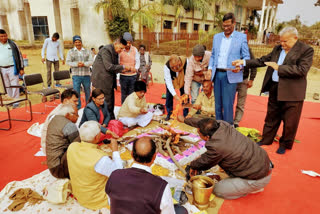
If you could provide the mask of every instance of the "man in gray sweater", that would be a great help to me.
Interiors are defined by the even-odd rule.
[[[183,121],[189,125],[197,128],[199,136],[206,141],[205,147],[208,150],[197,159],[191,162],[190,167],[190,174],[196,174],[195,171],[200,170],[207,170],[218,164],[230,177],[222,180],[216,184],[213,191],[216,196],[226,199],[234,199],[245,196],[250,193],[254,193],[262,191],[265,186],[270,182],[273,165],[270,160],[266,151],[253,142],[247,137],[238,132],[233,126],[224,121],[207,118],[203,119],[195,118],[188,118]]]

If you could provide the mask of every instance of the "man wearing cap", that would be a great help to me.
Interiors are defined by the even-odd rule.
[[[134,83],[137,79],[137,72],[140,66],[140,56],[136,47],[132,46],[133,40],[132,36],[129,32],[125,32],[123,35],[123,39],[127,41],[127,45],[126,45],[124,50],[119,54],[120,64],[120,65],[124,65],[129,67],[131,72],[129,73],[121,73],[120,75],[121,97],[121,103],[123,104],[127,96],[134,92]]]
[[[8,36],[5,30],[1,29],[0,30],[0,70],[2,73],[4,81],[5,86],[9,87],[10,86],[14,86],[19,85],[19,74],[22,75],[24,74],[24,68],[23,59],[20,51],[18,47],[12,40],[8,39]],[[19,88],[7,88],[7,92],[10,97],[15,98],[19,98]],[[19,106],[19,102],[18,104],[14,104],[14,108]]]
[[[99,89],[103,90],[107,104],[110,115],[110,119],[115,119],[114,110],[114,89],[118,88],[117,87],[116,78],[117,73],[126,72],[130,70],[129,66],[119,65],[119,54],[124,48],[127,44],[126,40],[121,37],[121,38],[116,39],[114,43],[102,47],[99,51],[95,59],[92,70],[92,86]]]
[[[63,65],[65,64],[62,46],[58,40],[59,40],[59,35],[56,31],[51,38],[49,38],[45,39],[42,49],[41,53],[42,59],[42,63],[46,63],[47,71],[47,84],[49,88],[51,85],[51,71],[52,63],[54,66],[54,70],[55,72],[59,71],[59,58],[57,54],[58,50],[62,61]],[[46,52],[46,58],[45,55],[45,50]],[[58,81],[57,84],[58,86]]]
[[[190,95],[190,87],[191,89],[191,103],[194,104],[199,94],[199,90],[201,85],[205,79],[205,74],[208,70],[208,66],[211,55],[210,51],[205,51],[205,49],[203,45],[197,44],[193,49],[193,55],[189,58],[186,70],[185,81],[184,90],[186,94]]]
[[[71,68],[72,73],[73,87],[78,93],[80,95],[80,91],[81,83],[84,88],[85,94],[85,98],[87,104],[90,96],[90,87],[91,83],[90,78],[90,67],[93,63],[93,59],[90,50],[84,49],[82,45],[82,41],[80,36],[76,35],[73,38],[74,48],[68,51],[67,58],[67,63]],[[77,109],[81,109],[81,100],[79,96]]]

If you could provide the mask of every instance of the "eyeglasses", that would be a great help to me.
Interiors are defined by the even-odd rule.
[[[101,97],[103,98],[94,98],[100,101],[105,99],[105,97]]]
[[[231,28],[233,25],[222,25],[222,28],[225,29]]]

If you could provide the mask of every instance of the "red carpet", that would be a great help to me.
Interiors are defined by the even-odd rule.
[[[320,146],[319,140],[320,136],[320,115],[318,112],[320,108],[320,104],[316,103],[305,102],[297,136],[301,143],[295,143],[292,151],[287,151],[285,155],[279,155],[275,153],[278,147],[278,143],[264,147],[275,165],[272,175],[271,183],[265,189],[262,193],[254,194],[248,196],[240,199],[229,201],[225,200],[219,212],[220,214],[241,213],[251,214],[264,213],[272,214],[283,213],[297,214],[304,213],[319,213],[320,207],[319,201],[320,185],[320,177],[315,178],[301,173],[301,169],[308,170],[312,170],[320,173],[320,160],[319,156]],[[40,164],[46,157],[33,157],[40,147],[40,139],[27,134],[26,131],[33,123],[37,122],[42,123],[47,116],[34,114],[34,118],[32,122],[14,122],[11,131],[0,131],[0,150],[1,154],[0,159],[1,164],[0,190],[9,182],[13,180],[20,180],[25,179],[46,169],[46,166]],[[240,125],[247,127],[255,128],[262,131],[267,105],[267,97],[248,96],[244,118]],[[165,99],[160,99],[162,93],[166,93],[164,85],[158,84],[154,84],[146,94],[147,101],[157,103],[165,103]],[[13,110],[13,115],[25,117],[25,108]],[[116,105],[120,105],[120,92],[116,92]],[[33,106],[34,110],[41,108],[42,104]],[[5,114],[1,111],[0,116],[0,120],[3,119]],[[4,127],[5,123],[1,123],[0,127]]]

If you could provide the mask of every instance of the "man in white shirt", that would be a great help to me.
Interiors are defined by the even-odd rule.
[[[174,207],[170,188],[166,181],[159,177],[151,174],[151,167],[156,157],[156,146],[153,140],[149,137],[142,137],[133,142],[133,146],[132,155],[134,159],[134,162],[131,168],[116,170],[110,176],[106,185],[106,192],[110,199],[110,214],[139,213],[159,213],[164,214],[183,213],[180,211],[176,212],[182,208],[178,206]]]
[[[108,207],[108,199],[104,189],[108,178],[114,170],[123,168],[122,163],[118,149],[118,145],[117,140],[111,139],[110,147],[112,151],[112,161],[105,152],[99,149],[97,143],[99,142],[101,133],[99,123],[95,121],[87,121],[81,125],[79,130],[81,142],[74,142],[68,147],[67,156],[68,166],[73,195],[76,197],[78,202],[83,206],[92,210],[96,210]]]
[[[5,30],[1,29],[0,30],[0,70],[3,76],[5,86],[9,87],[10,86],[15,86],[19,85],[19,74],[22,75],[24,74],[24,68],[23,59],[20,51],[18,47],[12,40],[8,39],[8,36]],[[7,92],[10,97],[15,98],[19,98],[19,88],[7,88]],[[19,107],[19,103],[15,103],[14,105],[13,103],[13,108]]]
[[[45,62],[47,66],[47,83],[48,87],[50,87],[52,82],[51,79],[51,69],[53,63],[54,65],[54,71],[59,71],[59,58],[57,54],[59,50],[60,57],[62,61],[63,65],[65,64],[63,52],[62,47],[60,44],[59,39],[59,35],[57,32],[53,34],[52,38],[49,38],[45,39],[42,49],[41,55],[42,57],[42,63],[44,63]],[[45,56],[45,49],[46,51],[46,59]]]

